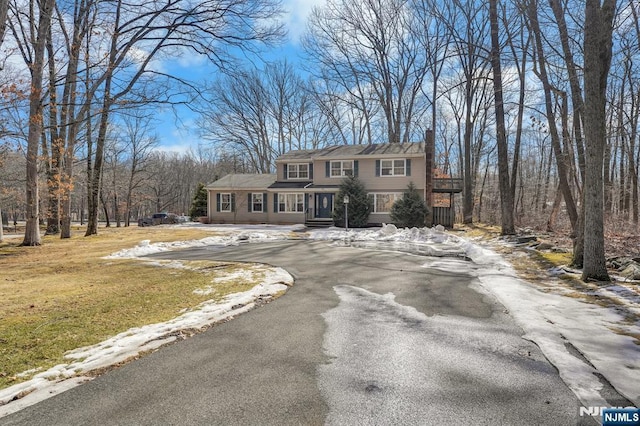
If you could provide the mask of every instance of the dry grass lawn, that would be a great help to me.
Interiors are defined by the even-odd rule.
[[[185,269],[172,269],[155,266],[136,260],[114,260],[102,258],[123,248],[133,247],[143,240],[154,242],[198,239],[213,235],[209,231],[185,228],[154,227],[102,228],[98,236],[86,237],[78,229],[71,239],[64,240],[51,236],[44,237],[41,247],[19,247],[20,239],[6,239],[0,247],[0,389],[32,377],[19,374],[32,369],[44,370],[62,362],[66,351],[100,342],[129,328],[168,320],[178,316],[182,310],[192,308],[204,301],[251,288],[255,283],[240,279],[217,284],[215,296],[193,294],[194,290],[212,285],[212,278],[230,273],[243,266],[230,263],[198,262]]]

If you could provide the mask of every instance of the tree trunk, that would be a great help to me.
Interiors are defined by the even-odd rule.
[[[114,193],[114,219],[116,222],[116,226],[117,228],[121,227],[121,219],[120,214],[119,203],[117,193]]]
[[[7,24],[8,10],[9,0],[0,0],[0,47],[3,45],[4,37],[6,32]]]
[[[559,212],[562,199],[562,192],[558,186],[550,214],[547,222],[546,231],[549,232],[553,232],[557,219],[557,217]]]
[[[88,21],[89,7],[88,2],[81,0],[74,19],[74,28],[71,43],[68,47],[69,55],[63,97],[64,104],[62,108],[60,121],[64,124],[67,130],[65,134],[66,144],[64,152],[61,180],[62,191],[60,220],[61,224],[61,238],[71,238],[71,194],[73,187],[73,171],[74,155],[80,119],[77,119],[75,106],[77,97],[77,88],[81,43],[89,28]],[[80,216],[80,221],[83,222],[83,212],[81,207]],[[90,102],[88,98],[85,109],[89,109]],[[85,117],[90,120],[88,112]],[[86,114],[78,113],[83,116]]]
[[[107,202],[104,198],[104,192],[100,190],[100,203],[102,206],[105,217],[105,227],[110,229],[111,225],[110,219]]]
[[[464,176],[463,207],[463,224],[469,224],[473,223],[473,207],[474,201],[473,186],[474,188],[473,181],[474,177],[472,169],[471,152],[471,145],[472,129],[471,114],[472,100],[471,89],[472,81],[468,80],[465,84],[466,88],[465,87],[466,100],[465,105],[466,109],[465,116],[466,114],[464,134]]]
[[[570,48],[569,37],[563,10],[558,0],[548,0],[557,22],[562,49],[569,79],[573,112],[573,124],[575,144],[577,150],[580,175],[584,180],[584,170],[585,166],[584,151],[584,145],[582,133],[582,122],[584,105],[580,83],[576,65],[574,61],[573,54]]]
[[[584,227],[590,231],[584,234],[584,256],[582,280],[610,281],[606,266],[604,244],[603,181],[603,160],[606,141],[606,92],[608,76],[611,63],[613,22],[616,4],[616,0],[605,0],[601,6],[599,0],[586,0],[585,11],[584,49],[585,55],[584,61],[585,111],[585,132],[586,136],[584,202],[585,219]]]
[[[511,190],[511,183],[509,169],[508,149],[505,126],[501,63],[497,5],[497,0],[489,0],[489,14],[491,30],[491,38],[492,44],[491,55],[491,59],[493,74],[493,84],[495,101],[494,103],[496,119],[496,132],[498,156],[498,162],[499,184],[501,204],[501,217],[502,235],[510,235],[515,234],[514,215],[514,199]]]
[[[551,174],[553,159],[553,152],[550,152],[549,154],[546,171],[544,180],[544,184],[542,200],[542,212],[545,212],[546,210],[551,179]],[[560,190],[560,188],[557,189]]]
[[[483,205],[484,193],[485,188],[487,184],[488,170],[490,162],[488,161],[487,160],[483,176],[482,184],[481,185],[479,194],[478,199],[477,218],[479,222],[482,222]]]
[[[580,213],[578,217],[578,222],[574,234],[574,240],[573,255],[571,263],[571,266],[582,270],[584,263],[584,237],[585,209],[584,199],[581,204]]]
[[[530,43],[530,39],[529,37],[523,50],[522,62],[520,67],[518,67],[519,81],[520,86],[519,91],[519,95],[517,121],[517,126],[515,139],[513,159],[511,173],[511,193],[513,198],[515,198],[518,170],[520,161],[521,145],[523,130],[524,111],[525,111],[527,67],[526,62]]]
[[[91,179],[88,183],[88,215],[87,228],[85,236],[93,235],[97,235],[98,231],[98,213],[100,197],[100,193],[102,184],[102,172],[104,161],[104,150],[111,102],[109,98],[111,78],[107,79],[107,86],[105,90],[103,105],[101,113],[101,120],[99,126],[98,134],[95,151],[95,159]]]
[[[50,29],[46,48],[48,56],[49,80],[49,137],[50,151],[49,166],[47,172],[47,186],[48,202],[46,235],[57,235],[60,231],[60,219],[61,171],[63,150],[62,141],[59,130],[64,129],[64,125],[58,126],[57,118],[58,112],[58,104],[56,88],[56,82],[57,80],[55,62],[55,53],[52,41],[51,27]],[[43,155],[48,151],[46,141],[46,137],[43,137]]]
[[[614,205],[616,201],[621,212],[623,209],[623,198],[625,182],[624,169],[624,160],[625,152],[624,147],[620,147],[621,128],[617,126],[617,130],[613,136],[614,145],[612,150],[611,144],[607,144],[604,151],[603,166],[604,207],[604,211],[608,214],[614,212]],[[620,186],[619,195],[616,199],[616,195],[614,190],[613,183],[615,180],[615,173],[618,165],[617,160],[620,154],[619,177]],[[619,113],[619,118],[623,115]],[[612,130],[615,127],[611,126]]]
[[[528,12],[529,22],[534,35],[536,47],[536,55],[539,67],[538,76],[542,82],[544,91],[546,112],[553,149],[556,160],[560,187],[564,197],[565,203],[572,227],[575,233],[578,218],[578,212],[569,182],[568,175],[569,177],[566,155],[562,149],[560,138],[557,130],[552,98],[552,88],[548,76],[546,68],[546,62],[542,42],[542,37],[537,14],[537,1],[530,1],[528,7]]]
[[[41,98],[42,94],[44,61],[47,37],[51,23],[51,17],[55,0],[45,0],[41,2],[37,37],[34,47],[34,61],[30,64],[31,78],[31,89],[29,99],[29,120],[26,159],[26,225],[23,246],[35,246],[41,244],[41,239],[39,225],[39,199],[38,176],[38,148],[43,129],[43,107]]]

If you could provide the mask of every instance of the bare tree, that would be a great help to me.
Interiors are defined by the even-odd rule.
[[[439,81],[447,63],[447,57],[451,49],[451,38],[452,34],[448,31],[445,23],[440,17],[440,5],[438,0],[414,0],[413,5],[416,14],[415,23],[412,27],[413,36],[417,39],[420,44],[420,48],[425,51],[428,76],[432,79],[426,83],[431,85],[431,90],[429,96],[429,101],[431,105],[431,128],[435,131],[437,127],[438,99],[441,95]]]
[[[59,138],[64,144],[63,166],[61,171],[60,180],[62,190],[60,210],[61,238],[71,238],[71,226],[72,192],[74,185],[74,169],[75,153],[83,118],[89,118],[89,114],[91,98],[87,89],[81,106],[77,106],[80,77],[79,70],[83,41],[85,46],[85,88],[89,89],[89,63],[88,56],[90,40],[90,32],[96,18],[97,12],[92,0],[76,0],[73,13],[73,27],[70,34],[66,27],[66,20],[61,18],[62,13],[58,14],[61,31],[64,36],[66,52],[68,58],[62,96],[62,105],[59,117],[60,134]],[[87,129],[91,128],[90,123],[86,123]]]
[[[474,127],[474,104],[477,100],[478,91],[481,90],[483,84],[482,80],[486,78],[486,69],[489,64],[488,53],[484,48],[484,42],[488,34],[487,8],[485,4],[469,0],[457,0],[443,5],[442,17],[452,35],[452,41],[456,59],[461,73],[464,77],[463,90],[464,120],[462,144],[460,152],[462,153],[462,166],[464,182],[463,201],[463,223],[473,223],[474,187],[474,182],[477,175],[474,171],[472,159],[472,142]]]
[[[372,117],[376,116],[381,107],[364,94],[362,88],[358,85],[348,89],[341,83],[336,83],[327,71],[323,71],[319,78],[311,81],[309,85],[313,100],[320,114],[325,117],[329,127],[330,140],[337,144],[364,144],[376,142],[372,132]]]
[[[267,1],[211,0],[195,3],[184,0],[176,0],[163,3],[154,1],[133,4],[120,1],[106,5],[105,19],[110,18],[108,33],[110,37],[100,75],[94,81],[90,93],[101,97],[97,136],[93,150],[94,158],[89,167],[88,218],[86,235],[97,234],[98,203],[101,184],[107,128],[113,111],[124,104],[148,104],[150,93],[139,90],[142,83],[152,84],[154,79],[171,77],[153,70],[151,63],[163,54],[173,52],[178,48],[207,56],[214,65],[224,67],[229,58],[228,49],[250,49],[253,42],[271,42],[282,36],[281,27],[275,20],[280,12],[279,4]],[[155,94],[156,101],[169,100],[159,89]]]
[[[542,83],[545,101],[545,111],[558,172],[559,184],[559,188],[562,192],[567,210],[573,229],[577,230],[578,212],[573,194],[571,190],[569,179],[568,162],[567,153],[563,151],[560,136],[557,129],[555,111],[553,107],[553,99],[552,97],[554,90],[548,75],[546,57],[544,51],[543,39],[538,17],[538,4],[537,0],[527,0],[527,12],[528,24],[533,35],[535,43],[535,57],[537,68],[535,72]]]
[[[29,98],[29,121],[26,158],[26,225],[25,234],[22,245],[29,246],[41,245],[41,239],[39,225],[40,214],[39,205],[38,155],[41,138],[44,130],[42,97],[46,47],[49,36],[55,0],[45,0],[37,3],[37,8],[30,8],[28,16],[28,22],[24,23],[21,19],[22,15],[17,5],[13,5],[12,13],[16,20],[11,20],[11,29],[19,44],[19,48],[23,58],[29,69],[31,78],[31,86]],[[21,39],[19,35],[22,23],[27,25],[27,31],[24,38]],[[25,37],[29,33],[31,37]]]
[[[493,74],[493,83],[495,103],[494,104],[496,120],[496,131],[498,158],[499,180],[501,208],[502,235],[515,234],[514,217],[513,219],[514,208],[514,204],[509,173],[509,162],[508,149],[505,125],[505,119],[501,62],[501,50],[499,32],[497,0],[489,0],[489,15],[491,30],[491,59]]]
[[[570,43],[570,38],[567,27],[564,10],[562,8],[560,0],[548,0],[557,23],[562,50],[570,85],[571,93],[573,124],[573,131],[578,157],[579,169],[582,177],[584,174],[584,143],[582,133],[582,122],[583,104],[584,104],[577,66],[575,62],[574,55]]]
[[[211,98],[207,105],[202,108],[203,137],[211,140],[222,149],[237,150],[248,159],[252,169],[260,173],[273,172],[276,156],[292,149],[305,149],[314,145],[313,137],[306,124],[311,118],[310,102],[306,97],[309,93],[305,84],[286,62],[267,65],[264,70],[237,70],[235,74],[218,80],[209,91]]]
[[[275,154],[281,147],[272,145],[272,140],[278,140],[278,130],[276,125],[276,132],[271,132],[271,112],[269,107],[270,99],[260,73],[255,70],[246,72],[239,71],[233,76],[229,76],[215,83],[210,92],[212,94],[211,105],[216,108],[207,113],[203,127],[209,132],[208,140],[212,138],[218,145],[232,149],[239,149],[243,156],[247,157],[252,169],[259,173],[268,173],[272,171],[274,166]]]
[[[584,45],[585,62],[584,66],[585,104],[584,110],[586,143],[585,152],[585,170],[584,203],[585,216],[584,227],[589,230],[584,236],[583,280],[610,281],[606,266],[604,244],[603,195],[603,159],[607,136],[606,125],[606,91],[612,55],[613,22],[616,12],[616,0],[586,0],[585,6]]]
[[[322,9],[316,9],[309,20],[309,30],[304,46],[312,62],[319,65],[315,70],[314,75],[329,80],[355,101],[350,106],[360,109],[366,128],[367,142],[371,143],[377,141],[376,133],[387,135],[382,141],[390,143],[409,142],[421,132],[413,128],[425,111],[425,107],[419,100],[424,80],[428,72],[426,56],[419,39],[415,37],[419,22],[408,0],[368,0],[361,2],[350,0],[329,1]],[[378,118],[369,105],[374,101],[383,114]]]
[[[132,210],[134,206],[134,196],[142,187],[144,180],[144,175],[151,152],[158,144],[158,137],[152,133],[151,124],[151,118],[147,115],[137,113],[126,117],[123,120],[124,127],[120,133],[119,138],[126,148],[128,156],[127,165],[128,166],[125,205],[125,226],[129,226],[132,215]]]
[[[530,33],[526,27],[526,17],[517,5],[514,5],[514,10],[512,10],[513,18],[509,20],[506,11],[503,18],[503,25],[507,34],[507,42],[511,51],[511,57],[512,65],[517,69],[518,77],[518,92],[516,122],[516,131],[515,140],[513,146],[513,160],[511,170],[511,195],[514,200],[516,196],[516,186],[518,180],[524,128],[524,114],[527,107],[527,80],[531,42],[532,38]],[[520,179],[520,181],[521,186],[525,184]],[[514,208],[517,210],[517,203]]]

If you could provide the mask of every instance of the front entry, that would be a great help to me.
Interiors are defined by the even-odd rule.
[[[315,218],[324,219],[328,219],[332,218],[333,206],[333,200],[334,194],[330,193],[315,193]]]

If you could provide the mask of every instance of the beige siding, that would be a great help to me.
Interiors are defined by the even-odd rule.
[[[283,189],[269,194],[269,215],[270,223],[279,224],[303,224],[305,221],[305,211],[299,212],[291,212],[275,211],[275,197],[281,194],[302,194],[302,201],[305,207],[308,206],[308,194],[305,193],[297,189]]]
[[[276,162],[277,174],[277,181],[306,181],[313,180],[310,178],[302,178],[296,179],[294,178],[290,179],[286,176],[285,171],[285,164],[308,164],[310,167],[312,163],[305,161],[290,161],[286,162]],[[324,173],[324,168],[323,171]]]
[[[276,173],[277,177],[277,181],[281,181],[286,180],[285,171],[285,166],[283,166],[287,163],[276,163],[276,169],[277,167]]]
[[[211,223],[260,223],[283,224],[301,224],[305,222],[306,216],[305,212],[274,212],[274,205],[276,194],[306,192],[305,199],[305,207],[313,213],[315,192],[338,192],[332,186],[338,187],[344,178],[340,177],[327,177],[326,170],[326,163],[332,161],[358,159],[358,177],[363,183],[368,193],[401,193],[405,191],[411,181],[422,196],[425,186],[425,160],[423,155],[410,154],[403,156],[396,154],[387,157],[376,156],[372,157],[362,156],[347,158],[324,158],[313,161],[313,183],[316,188],[300,189],[281,189],[253,188],[254,185],[244,186],[242,190],[229,190],[222,187],[209,190],[209,219]],[[388,160],[402,159],[411,159],[411,170],[409,176],[376,176],[376,160]],[[285,174],[285,164],[309,164],[309,159],[280,161],[276,162],[277,182],[285,182],[308,181],[312,179],[289,179]],[[254,212],[248,210],[248,193],[268,193],[266,202],[266,212]],[[234,212],[217,212],[217,197],[218,193],[234,193],[236,203]],[[370,223],[389,223],[390,219],[388,211],[383,213],[372,213],[369,219]],[[342,203],[339,199],[333,203]]]
[[[390,216],[390,212],[379,212],[381,213],[372,212],[369,217],[369,223],[374,224],[389,223],[393,223]],[[396,191],[389,191],[387,192],[403,193],[406,188]],[[369,193],[384,192],[382,191],[372,191]],[[420,193],[422,199],[424,194]]]
[[[305,224],[305,213],[276,213],[270,212],[269,215],[270,218],[269,223],[286,225],[289,224]]]
[[[249,211],[249,202],[248,197],[250,193],[258,193],[263,194],[267,190],[239,191],[226,190],[223,189],[219,190],[209,190],[209,219],[210,223],[269,223],[269,215],[268,210],[270,197],[267,197],[266,204],[267,212],[257,212]],[[235,198],[235,209],[231,212],[218,211],[218,202],[217,198],[218,194],[234,194]]]
[[[412,157],[411,160],[411,176],[376,176],[376,159],[371,159],[367,158],[358,160],[358,177],[364,184],[368,191],[376,191],[403,192],[412,181],[416,187],[420,191],[424,190],[425,182],[424,157]],[[314,162],[314,185],[339,185],[343,178],[331,177],[326,177],[326,160],[319,160]]]
[[[305,222],[305,212],[296,213],[274,212],[274,201],[275,193],[267,193],[266,206],[266,212],[257,212],[249,211],[248,196],[251,193],[265,193],[266,189],[262,191],[257,190],[249,191],[234,191],[221,189],[221,190],[209,190],[209,222],[216,224],[238,223],[253,224],[265,223],[276,224],[301,224]],[[228,194],[230,193],[235,195],[235,210],[231,212],[218,211],[218,203],[217,198],[218,194]],[[299,191],[281,191],[286,193],[299,192]]]
[[[372,224],[380,224],[384,223],[387,224],[392,222],[389,214],[387,213],[371,213],[369,217],[369,223]]]

